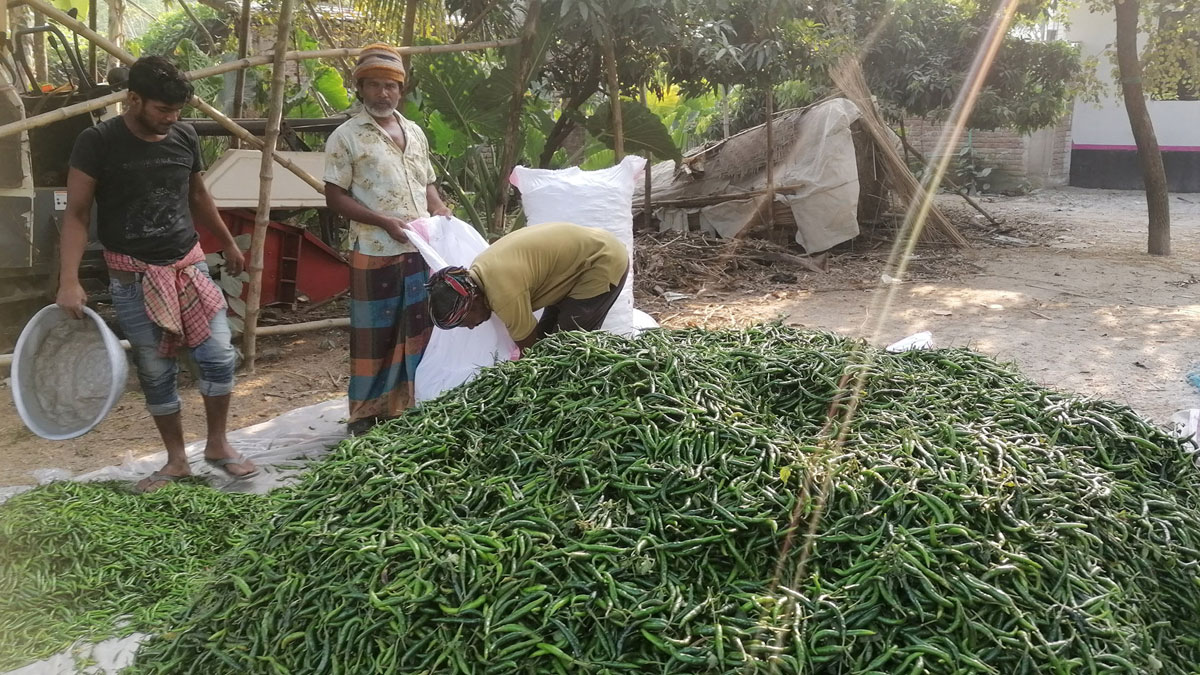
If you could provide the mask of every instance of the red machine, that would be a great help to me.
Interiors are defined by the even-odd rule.
[[[273,221],[268,223],[268,231],[264,249],[261,306],[294,304],[302,294],[310,302],[316,303],[336,296],[349,288],[350,278],[348,264],[336,251],[302,228]],[[252,233],[254,225],[254,212],[239,209],[223,209],[220,214],[234,236]],[[207,254],[222,250],[220,242],[204,228],[198,228],[201,246]]]

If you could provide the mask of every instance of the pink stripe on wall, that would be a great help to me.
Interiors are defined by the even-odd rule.
[[[1114,145],[1092,144],[1086,144],[1072,143],[1072,149],[1077,150],[1116,151],[1137,151],[1136,145]],[[1160,151],[1183,152],[1200,152],[1200,146],[1160,146]]]

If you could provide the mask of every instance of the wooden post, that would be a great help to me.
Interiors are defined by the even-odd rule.
[[[30,36],[32,40],[32,56],[34,63],[34,69],[38,87],[48,82],[48,65],[46,47],[46,33],[36,33]],[[45,24],[45,16],[38,11],[34,11],[33,16],[33,26],[39,26]]]
[[[644,173],[644,193],[643,214],[644,218],[643,225],[648,231],[652,221],[652,170],[653,162],[649,152],[647,151],[646,163]],[[647,86],[643,83],[641,90],[641,102],[645,107],[648,103]]]
[[[118,47],[122,47],[125,38],[124,25],[125,0],[107,0],[109,9],[108,20],[108,36],[111,42]],[[114,67],[118,61],[112,54],[108,54],[106,60],[106,73]]]
[[[614,164],[619,164],[625,156],[624,148],[623,123],[620,99],[620,91],[614,41],[616,40],[610,29],[604,44],[605,55],[604,53],[605,66],[608,88],[608,96],[611,108],[614,157]]]
[[[415,29],[415,23],[419,0],[406,0],[402,32],[402,46],[412,46]],[[411,78],[407,77],[411,70],[411,57],[408,55],[402,55],[402,61],[406,76],[406,81],[411,82]]]
[[[491,231],[495,233],[506,232],[505,218],[510,192],[509,177],[516,163],[517,137],[522,107],[533,54],[533,45],[540,8],[540,0],[531,0],[527,8],[518,61],[518,71],[512,96],[501,158],[498,167],[499,171],[496,200],[492,215]]]
[[[252,0],[243,0],[238,26],[238,60],[245,59],[248,55],[248,47],[251,17]],[[242,118],[245,113],[244,108],[246,68],[236,70],[232,103],[229,114],[235,118]],[[231,149],[239,148],[241,139],[235,135],[230,144]]]
[[[270,214],[270,203],[274,161],[273,156],[281,125],[285,92],[285,56],[289,41],[294,0],[281,0],[277,22],[277,32],[273,49],[274,55],[272,87],[266,116],[267,124],[261,161],[259,199],[250,249],[249,268],[250,277],[244,321],[243,352],[247,369],[254,372],[257,353],[256,349],[257,325],[260,309],[264,251]]]
[[[729,85],[721,85],[722,93],[721,103],[722,117],[722,139],[727,140],[730,136],[729,92]]]
[[[766,144],[765,158],[766,162],[766,220],[768,228],[773,230],[775,224],[774,211],[775,188],[774,165],[774,147],[773,126],[774,104],[772,83],[766,82],[766,122],[765,126]]]
[[[89,43],[88,51],[87,66],[90,79],[94,82],[98,82],[97,49],[95,43]],[[98,4],[97,0],[89,0],[88,9],[88,24],[90,29],[96,30],[98,26]]]

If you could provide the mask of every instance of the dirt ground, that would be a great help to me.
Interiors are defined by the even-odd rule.
[[[1200,406],[1200,394],[1184,378],[1200,358],[1197,342],[1200,314],[1200,195],[1172,195],[1173,256],[1161,259],[1145,255],[1145,199],[1136,192],[1066,189],[1044,190],[1028,196],[983,198],[983,206],[1002,223],[994,227],[952,195],[940,198],[941,205],[974,244],[969,250],[919,246],[899,283],[880,282],[891,245],[889,231],[873,230],[827,256],[825,272],[813,271],[770,253],[771,247],[744,244],[740,254],[729,247],[664,234],[639,242],[638,305],[668,327],[703,326],[712,328],[781,319],[792,324],[841,332],[884,345],[917,331],[931,331],[937,346],[966,346],[1017,364],[1029,377],[1053,387],[1122,402],[1164,424],[1176,410]],[[241,374],[232,407],[232,429],[258,423],[295,408],[344,395],[348,370],[347,333],[342,329],[263,340],[264,357],[254,375]],[[37,438],[22,425],[6,391],[0,407],[0,486],[36,483],[35,471],[56,468],[79,473],[159,450],[157,437],[134,380],[115,410],[93,432],[73,441],[53,442]],[[187,440],[202,438],[204,426],[199,395],[186,382],[183,391]]]

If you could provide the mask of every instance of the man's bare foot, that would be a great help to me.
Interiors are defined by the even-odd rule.
[[[142,493],[148,493],[160,489],[170,483],[191,475],[190,469],[185,463],[182,467],[169,464],[154,472],[137,483],[135,487],[136,491]]]
[[[222,439],[210,439],[206,446],[204,454],[205,461],[211,465],[223,471],[230,476],[236,478],[248,477],[257,473],[259,469],[251,462],[239,454],[223,437]]]

